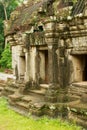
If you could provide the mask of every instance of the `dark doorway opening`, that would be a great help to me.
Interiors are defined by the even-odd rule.
[[[74,71],[74,80],[77,82],[87,81],[87,54],[81,54],[83,55],[78,54],[80,55],[74,55],[73,57]]]
[[[26,70],[25,66],[26,68],[25,57],[24,55],[22,56],[20,56],[20,80],[24,80],[25,74],[25,68]]]
[[[85,62],[84,60],[84,64],[83,75],[83,81],[87,81],[87,55],[85,55],[84,58]]]

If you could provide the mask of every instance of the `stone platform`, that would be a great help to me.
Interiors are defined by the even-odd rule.
[[[8,97],[9,105],[11,108],[17,112],[26,116],[32,115],[37,116],[42,116],[44,115],[52,117],[59,117],[71,120],[73,121],[74,120],[79,124],[83,126],[87,127],[87,106],[86,89],[87,84],[86,82],[83,82],[79,83],[73,83],[72,85],[72,89],[76,89],[73,91],[71,91],[73,93],[70,93],[70,90],[68,92],[68,89],[60,89],[58,93],[57,94],[57,102],[50,102],[49,100],[45,100],[47,99],[46,96],[47,93],[46,93],[49,88],[49,86],[45,84],[41,84],[39,89],[29,89],[25,92],[19,91],[19,85],[21,85],[21,84],[16,84],[15,88],[13,84],[9,86],[8,85],[9,90],[16,89],[16,90],[9,93],[6,90],[7,86],[5,89],[5,96]],[[83,94],[81,95],[79,95],[80,91],[82,91],[84,88]],[[75,95],[74,92],[76,92],[77,90],[78,94],[78,95]],[[24,84],[22,84],[22,85],[23,88]]]

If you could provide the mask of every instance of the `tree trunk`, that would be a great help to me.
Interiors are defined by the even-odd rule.
[[[8,20],[6,8],[4,4],[3,4],[5,17],[5,20]]]

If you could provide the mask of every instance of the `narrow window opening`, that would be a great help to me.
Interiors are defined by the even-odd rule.
[[[39,30],[39,31],[43,31],[43,26],[38,26]]]

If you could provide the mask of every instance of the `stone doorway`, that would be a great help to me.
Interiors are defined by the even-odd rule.
[[[48,82],[48,50],[39,50],[40,62],[39,66],[40,76],[40,83],[43,84],[47,84]]]
[[[81,54],[83,55],[79,55],[73,56],[73,60],[74,70],[74,77],[75,75],[74,80],[77,82],[87,81],[87,54]]]
[[[25,65],[26,67],[25,62],[25,56],[20,56],[20,63],[19,70],[19,74],[20,80],[24,80],[25,76]]]

